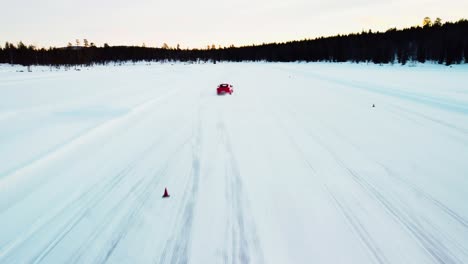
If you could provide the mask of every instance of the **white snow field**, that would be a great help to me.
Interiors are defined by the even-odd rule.
[[[234,63],[200,64],[168,64],[99,66],[79,71],[51,71],[46,67],[18,73],[25,67],[0,65],[0,263],[381,263],[468,263],[468,64],[451,67],[425,64],[416,66],[312,63]],[[234,95],[216,96],[216,86],[222,82],[233,83]],[[166,186],[171,196],[165,200],[161,197]]]

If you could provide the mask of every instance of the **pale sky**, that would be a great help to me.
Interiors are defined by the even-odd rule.
[[[40,0],[1,0],[0,31],[0,42],[2,47],[6,40],[15,43],[21,41],[41,47],[56,46],[65,46],[76,39],[87,39],[99,46],[106,42],[112,45],[140,45],[144,43],[149,47],[161,47],[164,42],[172,46],[180,44],[182,48],[199,48],[214,44],[223,46],[236,45],[236,46],[293,40],[357,32],[370,29],[374,31],[387,29],[393,27],[402,28],[420,24],[425,16],[442,18],[443,22],[468,18],[468,0],[351,0],[347,1],[339,0],[320,1],[316,0],[153,0]]]

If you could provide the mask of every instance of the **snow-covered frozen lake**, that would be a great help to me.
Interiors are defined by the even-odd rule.
[[[0,263],[361,263],[468,263],[468,64],[449,67],[436,65],[388,66],[358,64],[235,63],[200,64],[169,64],[101,66],[75,71],[51,71],[47,68],[33,68],[33,72],[17,72],[25,67],[0,65]],[[235,91],[232,96],[216,96],[215,87],[222,82],[233,83]],[[165,187],[171,195],[169,199],[161,199]]]

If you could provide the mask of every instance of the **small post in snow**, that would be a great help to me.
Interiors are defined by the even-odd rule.
[[[169,198],[170,196],[167,191],[167,188],[165,188],[164,193],[162,197],[163,198]]]

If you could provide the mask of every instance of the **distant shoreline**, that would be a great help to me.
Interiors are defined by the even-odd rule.
[[[161,48],[130,46],[110,46],[106,44],[102,47],[98,47],[91,43],[84,46],[74,46],[70,43],[68,47],[38,49],[32,45],[28,46],[21,42],[16,45],[7,42],[4,47],[0,48],[0,63],[17,64],[26,66],[35,65],[68,66],[131,62],[158,62],[171,61],[194,62],[212,62],[229,61],[234,62],[247,61],[292,62],[302,61],[307,62],[346,62],[388,64],[400,64],[404,65],[411,62],[423,63],[427,61],[448,65],[468,63],[468,20],[463,19],[456,22],[447,22],[443,24],[429,24],[423,27],[414,27],[398,30],[394,28],[383,32],[374,32],[370,31],[352,34],[295,41],[238,47],[231,46],[222,48],[213,46],[206,49],[187,49],[173,48],[166,45]]]

